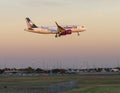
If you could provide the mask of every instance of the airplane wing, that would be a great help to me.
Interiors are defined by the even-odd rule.
[[[70,29],[66,29],[57,24],[57,22],[55,22],[57,26],[57,31],[58,31],[55,36],[56,37],[60,36],[59,37],[62,35],[71,34],[72,32],[72,30]]]
[[[55,22],[57,26],[58,33],[62,33],[66,31],[64,28],[57,24],[59,23]]]

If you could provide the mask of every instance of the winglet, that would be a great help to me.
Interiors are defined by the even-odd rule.
[[[55,20],[55,22],[58,28],[60,26],[58,24]]]

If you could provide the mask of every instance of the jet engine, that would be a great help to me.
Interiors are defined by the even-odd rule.
[[[64,35],[72,34],[72,31],[70,30],[65,30],[65,31],[60,33],[59,36]]]

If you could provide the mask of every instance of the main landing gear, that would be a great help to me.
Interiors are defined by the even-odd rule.
[[[56,38],[59,36],[56,34],[55,37]]]
[[[55,38],[62,36],[61,35],[57,33],[55,36]]]

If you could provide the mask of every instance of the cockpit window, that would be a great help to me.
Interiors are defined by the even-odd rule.
[[[84,28],[84,26],[81,27]]]

